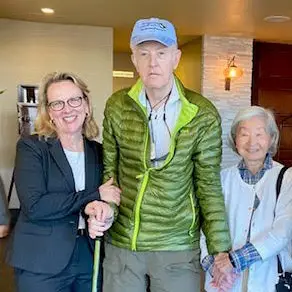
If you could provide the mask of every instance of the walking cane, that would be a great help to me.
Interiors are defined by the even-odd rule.
[[[100,238],[97,238],[95,241],[94,258],[93,274],[92,285],[92,292],[97,292],[97,285],[99,272],[100,258]]]

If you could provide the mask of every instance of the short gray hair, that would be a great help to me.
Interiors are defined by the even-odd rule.
[[[269,151],[273,157],[276,153],[278,148],[279,138],[279,130],[277,125],[275,119],[274,115],[271,110],[258,106],[250,106],[250,107],[240,110],[235,117],[232,123],[231,128],[228,139],[229,146],[231,147],[234,152],[238,153],[236,148],[236,144],[235,144],[237,128],[240,122],[248,120],[254,117],[262,118],[265,122],[266,126],[266,132],[270,135],[271,139],[271,145]]]

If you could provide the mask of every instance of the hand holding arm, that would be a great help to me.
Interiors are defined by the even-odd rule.
[[[119,206],[120,202],[120,198],[121,190],[113,184],[114,182],[113,178],[110,178],[109,180],[99,187],[99,191],[101,199],[104,201],[109,203],[112,202]]]
[[[213,281],[214,286],[222,288],[224,280],[224,274],[227,281],[228,279],[227,275],[234,272],[236,276],[237,275],[249,267],[254,263],[258,261],[262,260],[261,256],[253,245],[249,242],[240,248],[234,251],[230,251],[228,256],[227,252],[218,254],[215,258],[215,263],[213,269],[214,280]],[[232,264],[230,259],[232,259]]]

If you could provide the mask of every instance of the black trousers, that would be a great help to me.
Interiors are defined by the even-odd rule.
[[[66,268],[57,275],[33,273],[25,270],[15,269],[15,277],[17,292],[91,292],[93,264],[93,255],[88,242],[87,238],[83,236],[79,236],[76,240],[76,244],[71,258]],[[98,282],[99,288],[97,291],[101,291],[101,276]]]

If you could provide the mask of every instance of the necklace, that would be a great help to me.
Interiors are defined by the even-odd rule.
[[[168,94],[162,98],[152,106],[148,98],[147,93],[146,95],[146,99],[148,100],[150,107],[150,113],[148,117],[148,121],[151,122],[151,126],[152,126],[151,117],[152,117],[153,109],[155,109],[155,107],[163,101],[164,101],[163,112],[163,122],[164,122],[168,132],[169,136],[171,136],[170,130],[168,125],[166,121],[166,105],[170,97],[171,91]],[[153,134],[152,132],[151,134]]]
[[[148,117],[148,121],[150,121],[152,116],[153,111],[161,102],[165,100],[164,107],[164,116],[165,114],[165,107],[168,100],[170,96],[171,92],[170,92],[162,98],[152,106],[146,93],[146,99],[148,100],[150,108],[150,112]]]

